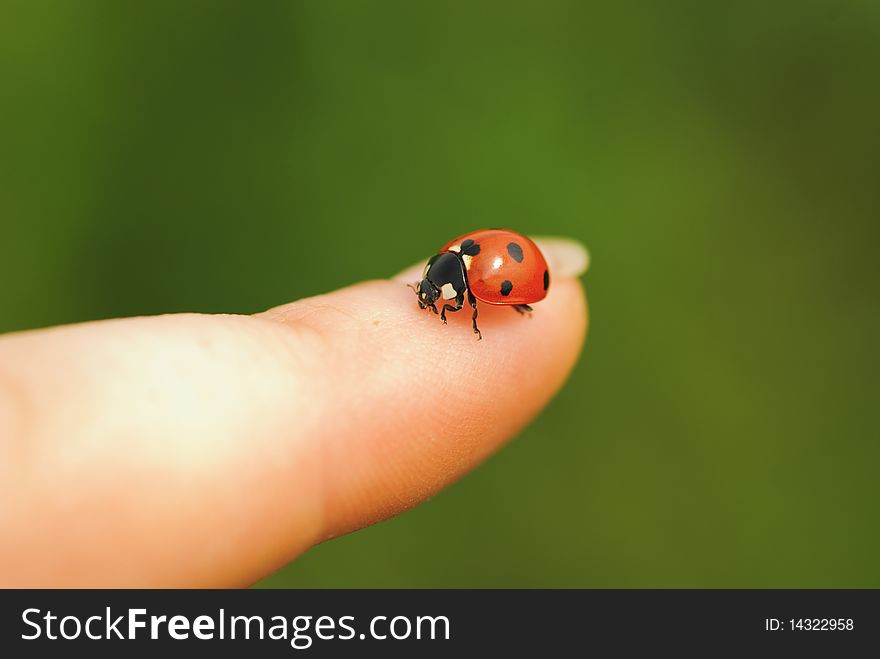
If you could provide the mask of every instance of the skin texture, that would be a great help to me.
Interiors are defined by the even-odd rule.
[[[410,508],[472,469],[528,423],[560,388],[578,358],[586,332],[586,303],[577,276],[586,269],[586,252],[570,241],[547,239],[540,242],[554,277],[548,296],[527,320],[508,308],[480,305],[480,323],[485,340],[475,340],[467,313],[450,314],[447,327],[431,312],[420,310],[412,291],[403,284],[418,281],[423,263],[390,280],[371,281],[281,306],[253,316],[183,314],[101,321],[0,336],[0,586],[203,587],[246,586],[274,571],[314,544],[379,521]],[[437,409],[457,410],[456,415],[436,414]]]

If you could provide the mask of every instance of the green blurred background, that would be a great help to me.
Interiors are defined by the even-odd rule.
[[[878,367],[878,243],[880,212],[880,5],[875,2],[359,2],[87,2],[3,0],[0,4],[0,332],[121,315],[183,311],[250,312],[366,278],[385,276],[429,255],[452,236],[484,225],[575,236],[590,246],[594,263],[586,278],[593,323],[584,357],[561,395],[512,445],[449,490],[401,517],[318,547],[262,583],[266,586],[548,586],[553,587],[880,586]]]

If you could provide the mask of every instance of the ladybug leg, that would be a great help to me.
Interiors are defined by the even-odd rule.
[[[444,304],[442,311],[440,314],[440,318],[445,325],[447,323],[446,312],[448,311],[455,312],[461,310],[464,304],[464,296],[460,293],[455,299],[457,305]]]
[[[513,309],[521,315],[529,315],[533,311],[532,307],[526,304],[521,304],[517,305],[513,305]]]
[[[480,330],[478,329],[477,322],[478,311],[477,306],[476,299],[468,289],[468,300],[473,310],[472,322],[473,326],[473,331],[477,336],[479,341],[482,338]]]

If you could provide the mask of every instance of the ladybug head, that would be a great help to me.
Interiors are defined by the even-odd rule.
[[[420,305],[427,307],[433,305],[440,296],[440,290],[428,279],[424,277],[418,285],[416,292],[418,296]]]

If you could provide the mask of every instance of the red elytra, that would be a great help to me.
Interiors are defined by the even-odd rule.
[[[535,303],[545,298],[549,287],[549,271],[545,258],[535,243],[524,235],[505,229],[486,229],[467,233],[449,242],[440,250],[459,253],[465,266],[468,286],[475,298],[486,303],[496,305],[519,305]],[[479,251],[473,255],[468,255],[468,251],[474,252],[477,246]],[[473,245],[465,241],[473,241]]]

